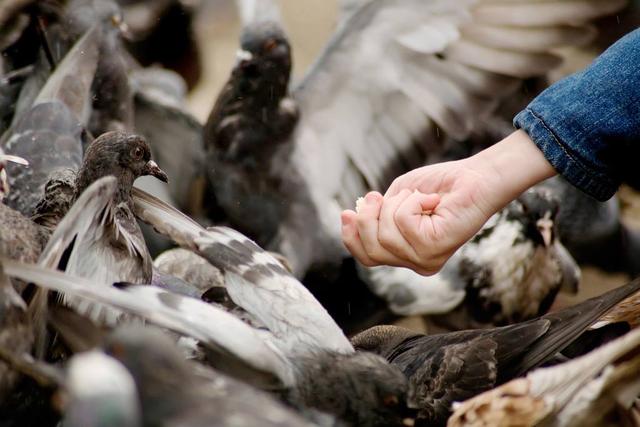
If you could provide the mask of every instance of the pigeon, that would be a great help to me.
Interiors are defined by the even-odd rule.
[[[3,259],[2,264],[9,275],[33,282],[48,289],[110,305],[144,319],[149,322],[198,340],[208,354],[208,359],[216,369],[261,388],[278,391],[289,402],[297,407],[308,408],[331,414],[346,422],[358,425],[404,425],[411,414],[407,404],[407,380],[397,368],[386,363],[381,357],[367,353],[355,353],[349,346],[343,349],[346,355],[320,343],[309,350],[309,341],[316,341],[322,337],[304,335],[311,331],[291,331],[293,336],[280,338],[269,332],[255,330],[229,313],[199,300],[174,294],[152,286],[133,285],[119,286],[123,289],[106,286],[92,286],[90,281],[52,270]],[[305,329],[315,329],[315,325],[310,325]],[[274,324],[267,324],[271,330]]]
[[[6,201],[8,205],[27,216],[31,216],[38,202],[43,196],[43,191],[51,173],[63,169],[79,170],[82,160],[82,145],[86,138],[82,118],[90,104],[90,88],[96,71],[98,56],[97,52],[100,36],[99,32],[94,28],[83,36],[56,69],[40,92],[30,109],[19,116],[13,126],[0,138],[0,144],[7,153],[23,157],[30,163],[30,168],[7,167],[13,189]]]
[[[142,426],[140,409],[135,382],[127,369],[114,358],[97,349],[93,349],[73,355],[67,362],[64,368],[33,359],[30,355],[2,348],[0,352],[0,358],[9,364],[13,370],[33,379],[41,390],[48,389],[53,390],[53,394],[46,402],[47,407],[54,403],[57,409],[54,414],[45,414],[38,412],[36,415],[56,422],[62,412],[62,425],[73,427],[96,427],[110,425],[117,425],[125,427],[135,427]],[[24,420],[9,412],[8,421],[18,423]],[[33,406],[30,411],[42,411],[47,409]],[[42,424],[42,418],[38,421],[30,421]]]
[[[177,277],[193,285],[203,293],[214,287],[225,287],[224,278],[220,270],[211,265],[208,261],[191,251],[180,248],[174,248],[161,254],[153,261],[154,267],[163,273]]]
[[[35,206],[31,219],[50,233],[52,233],[73,204],[75,197],[75,192],[76,170],[66,169],[58,169],[51,172],[44,187],[44,194]]]
[[[196,367],[185,361],[175,346],[166,336],[148,328],[134,327],[120,327],[108,338],[104,346],[107,353],[120,360],[132,374],[136,384],[142,409],[143,425],[186,426],[198,426],[202,425],[217,426],[312,426],[292,410],[265,393],[204,367]],[[176,394],[176,390],[182,391]]]
[[[25,303],[16,291],[0,265],[0,347],[5,348],[9,348],[18,353],[30,353],[34,342],[34,336],[27,312],[27,307]],[[0,362],[0,402],[3,401],[16,385],[19,379],[19,374],[4,363]],[[4,254],[4,247],[0,247],[0,253]]]
[[[131,35],[126,42],[126,46],[129,52],[144,66],[159,64],[168,69],[178,72],[185,80],[189,89],[193,89],[198,82],[202,73],[202,67],[199,50],[196,43],[194,31],[194,23],[201,1],[157,0],[141,0],[136,1],[120,0],[123,13],[124,22],[128,25]]]
[[[182,295],[200,299],[232,314],[254,328],[268,329],[260,321],[233,302],[227,291],[224,277],[221,271],[206,260],[193,252],[183,248],[175,248],[164,252],[154,260],[154,273],[152,284]]]
[[[133,122],[133,95],[128,84],[127,73],[127,66],[120,40],[121,35],[126,31],[121,11],[116,2],[112,0],[71,0],[64,3],[54,2],[57,6],[47,17],[43,17],[43,12],[37,11],[36,20],[42,40],[44,54],[40,56],[35,65],[36,69],[23,87],[16,109],[16,117],[32,104],[33,99],[47,79],[51,70],[57,67],[58,63],[78,40],[91,28],[96,28],[101,37],[98,46],[90,52],[99,58],[96,75],[91,87],[92,97],[90,104],[91,110],[84,111],[86,115],[79,118],[84,122],[88,122],[88,128],[91,134],[98,135],[109,130],[132,130]]]
[[[552,191],[561,202],[561,208],[558,215],[558,236],[571,254],[581,265],[586,264],[595,266],[609,272],[623,272],[635,277],[640,271],[640,231],[632,229],[622,221],[619,196],[614,197],[605,202],[600,202],[596,200],[574,187],[561,177],[555,177],[544,182],[539,185]]]
[[[411,414],[407,400],[407,383],[401,372],[378,356],[366,353],[355,353],[350,343],[328,314],[303,285],[299,282],[274,258],[241,234],[224,227],[205,229],[171,207],[139,190],[135,190],[135,212],[143,220],[151,223],[159,232],[169,235],[181,245],[195,251],[224,272],[227,290],[233,301],[266,325],[267,330],[257,330],[223,310],[196,299],[181,296],[150,286],[120,284],[119,288],[89,285],[86,280],[34,266],[23,265],[7,260],[1,261],[9,274],[70,295],[113,306],[183,335],[197,339],[209,354],[208,358],[217,369],[263,388],[280,389],[286,400],[293,404],[334,415],[340,419],[357,425],[401,425]]]
[[[417,421],[426,425],[444,425],[450,414],[452,402],[467,399],[521,375],[547,361],[574,341],[596,320],[622,300],[640,289],[640,279],[572,307],[529,321],[503,327],[483,330],[468,330],[428,336],[399,327],[387,325],[374,327],[354,336],[351,341],[356,349],[375,353],[384,357],[403,371],[412,386],[419,410]]]
[[[65,385],[65,404],[63,420],[63,426],[91,426],[116,425],[126,427],[137,427],[143,425],[141,410],[134,379],[128,370],[114,358],[98,350],[94,350],[74,355],[68,362]]]
[[[63,220],[56,229],[51,240],[64,239],[68,246],[74,238],[73,246],[64,269],[71,274],[93,279],[98,283],[128,282],[133,283],[150,283],[152,279],[152,261],[138,224],[132,211],[131,193],[135,179],[141,176],[150,175],[164,182],[168,182],[168,177],[151,158],[150,148],[142,137],[115,131],[103,134],[91,143],[86,151],[82,166],[77,173],[75,195],[76,200],[93,183],[105,176],[115,176],[117,184],[117,188],[111,199],[97,211],[84,212],[91,224],[84,230],[79,231],[77,219]],[[102,312],[102,307],[88,307],[82,302],[65,300],[65,304],[72,304],[82,314],[88,314],[93,319],[102,316],[110,316],[109,323],[116,323],[112,313]]]
[[[204,136],[207,149],[207,163],[209,219],[226,223],[255,239],[263,248],[283,254],[291,263],[295,275],[301,279],[313,273],[334,277],[349,256],[341,240],[340,214],[360,196],[372,190],[383,191],[396,176],[427,163],[431,154],[440,150],[442,135],[461,141],[483,126],[502,101],[510,97],[526,78],[544,75],[561,61],[553,52],[554,47],[586,44],[596,36],[589,22],[598,17],[618,11],[626,1],[599,2],[594,0],[545,2],[529,1],[499,4],[489,1],[468,1],[370,0],[344,18],[322,54],[300,82],[290,88],[272,75],[277,69],[288,80],[287,58],[280,59],[278,68],[245,42],[286,55],[288,47],[276,31],[259,31],[275,25],[249,13],[241,41],[241,52],[229,82],[237,85],[244,81],[252,91],[239,99],[223,89],[209,117]],[[280,127],[277,114],[292,98],[295,103],[286,111],[298,111],[295,126]],[[246,117],[256,94],[270,93],[258,115]],[[256,126],[240,126],[275,116],[267,122],[280,133],[261,133]],[[391,269],[375,278],[379,287],[393,280]],[[417,274],[410,276],[398,272],[419,287],[424,278]],[[268,66],[262,78],[250,74]],[[244,79],[239,79],[244,69],[255,61]]]
[[[616,425],[626,425],[620,415],[629,410],[640,393],[640,382],[637,375],[640,364],[638,353],[640,346],[640,331],[635,330],[582,357],[557,366],[532,371],[523,378],[516,379],[461,403],[453,403],[454,412],[446,425],[450,427],[467,427],[549,426],[566,427]]]
[[[69,0],[63,22],[69,25],[74,31],[81,30],[97,23],[103,34],[103,38],[99,48],[99,62],[95,79],[92,89],[93,96],[92,113],[89,128],[95,136],[110,130],[133,131],[134,117],[133,108],[133,93],[129,85],[128,76],[128,67],[123,54],[123,48],[121,44],[121,35],[127,31],[123,18],[121,9],[114,0]]]
[[[33,263],[37,261],[49,237],[48,233],[28,218],[1,202],[3,197],[10,191],[5,168],[7,161],[10,161],[25,167],[29,164],[23,159],[15,156],[5,155],[0,147],[0,231],[0,254],[16,260]],[[24,288],[24,283],[17,282],[13,284],[16,289],[21,290]]]
[[[221,206],[231,226],[242,229],[251,237],[263,242],[274,239],[279,225],[279,217],[285,213],[278,197],[274,198],[283,183],[277,172],[271,173],[265,170],[265,161],[275,155],[280,145],[286,142],[297,120],[297,108],[291,99],[286,96],[291,68],[290,46],[284,33],[276,23],[269,21],[262,21],[246,28],[241,37],[241,50],[238,55],[238,62],[217,100],[204,127],[204,138],[207,151],[207,164],[208,188],[205,208],[209,210],[214,218]],[[261,209],[259,218],[250,212]],[[239,199],[248,203],[235,203]]]
[[[559,290],[576,293],[580,277],[580,269],[558,238],[556,221],[559,204],[553,193],[543,188],[534,188],[524,193],[500,212],[491,217],[482,229],[468,242],[460,248],[437,274],[422,278],[420,282],[413,279],[414,273],[407,269],[392,269],[388,267],[376,267],[365,270],[364,274],[371,272],[370,288],[389,302],[390,309],[399,315],[431,315],[436,323],[454,330],[510,324],[530,319],[547,313]],[[378,276],[386,273],[387,281]]]

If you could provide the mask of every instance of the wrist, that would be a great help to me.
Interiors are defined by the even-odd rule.
[[[503,207],[533,185],[553,176],[557,173],[546,159],[541,151],[524,131],[517,130],[499,142],[469,158],[470,163],[481,172],[482,176],[489,177],[487,182],[493,195],[491,202],[491,208],[497,210]]]

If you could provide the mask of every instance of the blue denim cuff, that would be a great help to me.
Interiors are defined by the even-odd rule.
[[[543,153],[545,157],[559,174],[572,184],[584,192],[601,201],[611,198],[616,192],[620,183],[613,180],[609,175],[595,169],[577,156],[572,149],[563,143],[561,139],[553,132],[552,127],[545,122],[541,115],[536,113],[530,106],[515,116],[514,121],[515,128],[524,130]]]

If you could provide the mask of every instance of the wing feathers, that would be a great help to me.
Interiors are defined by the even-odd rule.
[[[533,0],[523,1],[518,0],[505,2],[485,1],[480,3],[472,9],[473,21],[489,24],[500,25],[507,25],[528,27],[558,25],[562,26],[588,22],[602,16],[616,12],[626,5],[626,0],[586,0],[574,1],[568,0],[545,1]]]

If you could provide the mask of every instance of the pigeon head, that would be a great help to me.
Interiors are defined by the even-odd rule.
[[[93,141],[86,150],[82,166],[78,174],[76,185],[76,198],[92,183],[103,176],[115,176],[118,182],[120,200],[128,200],[133,183],[139,176],[151,175],[164,182],[168,182],[168,177],[151,158],[150,148],[145,139],[140,136],[117,131],[105,133]]]
[[[268,97],[277,103],[280,99],[286,95],[291,69],[291,55],[290,46],[285,34],[277,23],[268,21],[262,21],[245,27],[240,39],[241,49],[237,55],[237,62],[234,72],[241,77],[248,91],[257,91],[264,90]]]
[[[397,346],[407,340],[420,334],[411,330],[393,325],[377,325],[359,333],[352,337],[350,341],[356,350],[361,351],[366,351],[374,353],[386,358],[390,357]]]
[[[84,425],[88,426],[115,425],[126,427],[134,427],[140,425],[141,416],[135,383],[132,377],[122,364],[100,351],[94,350],[84,353],[78,354],[71,359],[67,372],[67,385],[64,395],[65,399],[65,425]]]
[[[558,213],[559,207],[558,201],[548,189],[542,188],[534,188],[525,192],[515,201],[509,207],[508,218],[517,220],[524,224],[526,236],[538,244],[547,247],[551,246],[555,241],[557,234],[557,229],[556,218]]]
[[[412,411],[408,404],[409,385],[407,379],[399,369],[391,365],[384,358],[364,351],[347,355],[328,353],[324,355],[318,355],[302,361],[302,377],[298,391],[302,400],[306,405],[327,413],[331,413],[354,425],[385,426],[393,426],[412,425]]]

